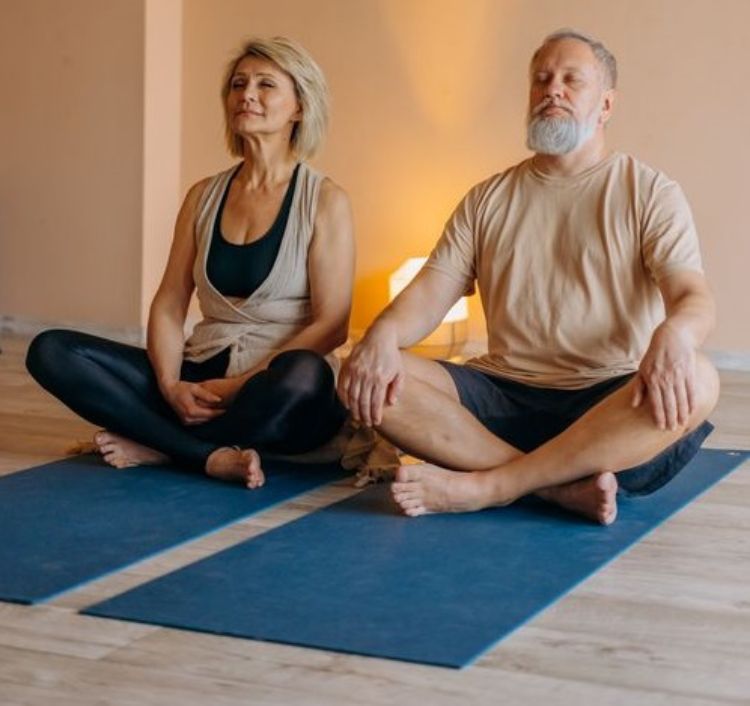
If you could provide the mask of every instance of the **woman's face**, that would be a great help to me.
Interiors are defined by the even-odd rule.
[[[226,107],[229,123],[233,131],[239,136],[266,135],[287,131],[290,138],[294,124],[301,119],[301,108],[297,99],[293,81],[289,75],[273,62],[257,57],[245,57],[237,65],[230,79]]]

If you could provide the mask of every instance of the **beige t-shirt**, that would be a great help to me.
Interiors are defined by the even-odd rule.
[[[488,354],[468,361],[472,367],[534,386],[576,390],[636,370],[654,331],[665,315],[657,283],[666,276],[677,271],[702,271],[698,240],[689,206],[678,184],[628,155],[614,153],[587,171],[572,177],[555,177],[539,173],[529,159],[471,188],[450,218],[426,265],[455,279],[471,294],[476,279],[487,320]]]

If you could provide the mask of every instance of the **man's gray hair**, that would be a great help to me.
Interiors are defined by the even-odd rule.
[[[615,57],[605,46],[602,42],[595,38],[580,31],[568,28],[564,28],[556,31],[545,37],[541,45],[534,53],[531,63],[533,64],[544,47],[551,43],[567,39],[574,39],[585,43],[589,46],[600,65],[603,71],[606,88],[615,88],[617,81],[617,63]]]

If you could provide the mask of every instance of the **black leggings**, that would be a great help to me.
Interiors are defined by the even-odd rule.
[[[79,415],[88,421],[165,454],[178,463],[197,470],[204,470],[208,456],[218,447],[233,445],[270,453],[297,454],[316,448],[336,434],[347,413],[336,396],[332,370],[320,355],[306,350],[286,351],[275,357],[266,369],[248,379],[224,414],[202,424],[184,426],[162,395],[145,350],[83,333],[65,330],[49,330],[38,335],[30,345],[26,360],[28,370],[38,383]],[[224,377],[229,358],[227,350],[202,363],[182,362],[181,379],[192,382]]]

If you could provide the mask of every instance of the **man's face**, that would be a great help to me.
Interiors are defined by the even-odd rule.
[[[612,91],[605,89],[603,70],[589,46],[584,42],[573,39],[565,39],[552,42],[544,47],[532,64],[528,120],[527,144],[532,151],[544,154],[565,154],[576,149],[586,142],[608,118],[612,100]]]

